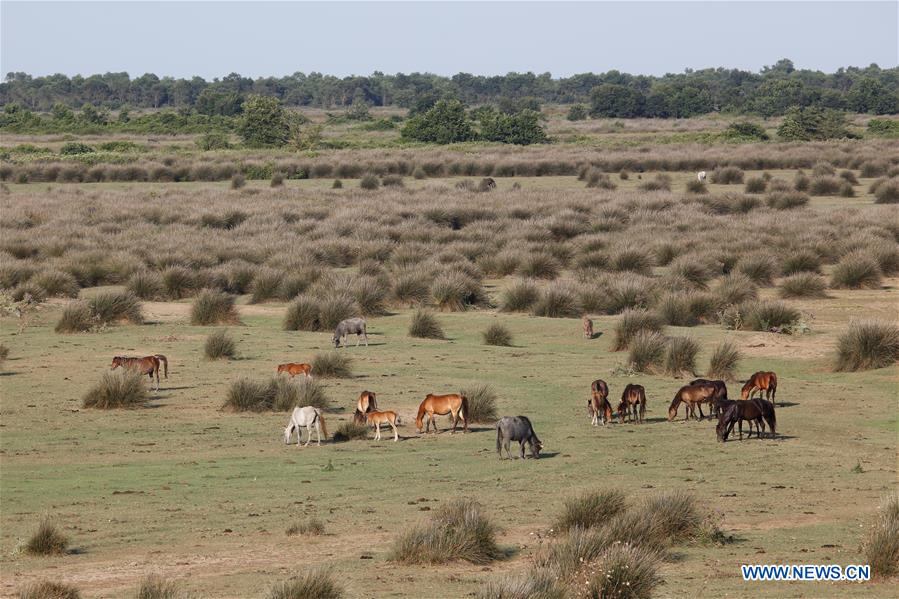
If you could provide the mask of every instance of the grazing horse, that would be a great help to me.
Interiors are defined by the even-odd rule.
[[[710,401],[710,416],[717,416],[719,408],[718,405],[717,400],[728,400],[728,394],[727,387],[724,381],[720,380],[712,380],[699,378],[689,382],[689,385],[697,385],[701,384],[710,385],[715,387],[715,392]]]
[[[643,422],[646,408],[646,399],[645,390],[642,385],[632,384],[628,384],[625,388],[622,394],[621,401],[618,407],[619,423],[624,424],[626,414],[629,421]]]
[[[445,415],[450,414],[453,420],[452,434],[454,433],[460,418],[463,422],[463,432],[468,432],[468,398],[460,394],[450,394],[440,395],[428,394],[419,406],[416,421],[416,425],[419,433],[428,432],[432,422],[436,433],[439,433],[435,415]],[[427,414],[427,423],[423,421]],[[425,430],[421,431],[424,425]]]
[[[774,404],[761,398],[755,398],[747,401],[732,402],[720,415],[716,427],[716,436],[719,441],[726,442],[736,423],[739,428],[739,437],[742,442],[742,421],[755,422],[757,427],[756,435],[759,439],[765,431],[765,422],[770,426],[772,439],[776,437],[776,418]],[[749,435],[751,438],[751,427]]]
[[[496,450],[502,461],[502,448],[505,448],[506,453],[511,460],[510,442],[514,440],[520,442],[520,459],[525,459],[524,447],[526,442],[530,445],[532,458],[539,459],[539,453],[543,447],[542,443],[536,435],[529,419],[524,416],[511,417],[507,416],[500,419],[496,424],[497,434]]]
[[[608,398],[609,391],[607,383],[601,379],[597,379],[591,385],[591,397],[588,401],[588,409],[592,417],[591,424],[596,426],[601,419],[603,426],[612,419],[612,410]]]
[[[706,181],[707,175],[706,171],[701,171],[697,173],[697,180],[702,183]]]
[[[301,374],[310,379],[312,378],[311,370],[313,365],[305,363],[286,363],[278,365],[277,370],[278,375],[284,372],[289,374],[291,378],[295,377],[296,375]]]
[[[360,424],[364,423],[366,419],[365,415],[370,412],[377,411],[376,393],[365,390],[361,393],[357,401],[357,405],[354,415],[354,421]]]
[[[356,348],[359,344],[360,338],[364,339],[366,347],[368,347],[368,341],[366,327],[366,321],[362,318],[350,318],[342,321],[337,325],[332,339],[336,348],[340,348],[342,339],[343,346],[347,347],[347,338],[349,334],[357,334]]]
[[[691,416],[695,418],[694,406],[699,406],[700,420],[705,418],[702,409],[701,404],[707,402],[711,402],[716,390],[713,385],[703,384],[687,385],[680,388],[674,397],[669,407],[668,414],[668,420],[673,421],[676,416],[680,404],[684,403],[688,404],[685,410],[685,420],[689,420]]]
[[[583,318],[583,331],[585,339],[593,339],[594,335],[593,321],[585,315]]]
[[[753,394],[757,391],[759,392],[759,397],[762,397],[762,391],[765,391],[765,397],[768,401],[775,402],[777,386],[777,376],[774,372],[766,371],[760,371],[753,374],[741,389],[741,400],[752,399]]]
[[[394,441],[398,441],[398,435],[396,426],[398,422],[399,418],[395,412],[391,411],[371,411],[366,414],[365,418],[368,424],[376,427],[376,433],[375,440],[381,440],[381,435],[380,428],[381,424],[388,424],[392,427],[394,435]]]
[[[284,431],[284,443],[289,445],[294,428],[296,429],[297,437],[297,446],[300,446],[301,436],[301,427],[305,426],[307,429],[307,440],[303,447],[308,446],[311,440],[312,427],[315,427],[317,438],[317,446],[321,443],[322,433],[327,440],[327,429],[320,409],[311,406],[295,407],[287,426]]]
[[[142,358],[136,357],[115,356],[112,360],[110,369],[114,370],[119,367],[137,372],[141,375],[147,374],[152,381],[155,374],[156,384],[155,390],[159,391],[159,384],[160,380],[159,376],[160,364],[164,369],[164,375],[167,380],[168,372],[167,359],[164,355],[156,354],[157,355],[147,356]]]

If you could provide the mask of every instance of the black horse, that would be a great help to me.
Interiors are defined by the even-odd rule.
[[[747,421],[756,424],[756,434],[759,439],[765,431],[765,421],[771,429],[771,438],[776,438],[776,419],[774,405],[769,401],[759,398],[750,400],[731,401],[719,414],[719,418],[716,427],[716,434],[719,441],[726,442],[735,425],[739,426],[739,439],[742,440],[742,422]],[[751,427],[749,435],[751,436]]]

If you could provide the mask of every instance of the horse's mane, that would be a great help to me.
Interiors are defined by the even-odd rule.
[[[669,407],[669,410],[676,408],[683,401],[682,399],[683,387],[676,392],[676,393]]]

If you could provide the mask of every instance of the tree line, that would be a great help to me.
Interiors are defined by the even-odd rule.
[[[632,75],[614,70],[598,74],[586,73],[555,79],[548,73],[511,73],[494,77],[461,73],[448,77],[425,73],[387,74],[376,72],[368,76],[339,77],[315,73],[252,79],[235,73],[208,81],[199,77],[180,79],[147,74],[132,79],[126,72],[69,77],[60,74],[37,78],[25,73],[9,73],[0,85],[0,105],[15,104],[33,111],[61,110],[61,106],[80,109],[84,104],[115,110],[125,109],[171,108],[212,117],[239,115],[247,98],[256,95],[276,97],[284,106],[345,107],[356,105],[403,107],[413,114],[426,112],[440,100],[456,99],[467,105],[519,103],[531,110],[543,103],[588,104],[591,116],[622,118],[640,117],[681,118],[716,112],[773,116],[785,115],[790,109],[807,107],[879,114],[899,113],[899,68],[883,69],[877,66],[840,68],[834,74],[795,68],[790,60],[784,59],[757,72],[722,68],[695,70],[661,76]]]

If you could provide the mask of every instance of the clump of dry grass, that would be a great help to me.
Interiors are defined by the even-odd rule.
[[[627,363],[630,368],[636,372],[647,373],[657,373],[662,371],[668,342],[665,336],[657,332],[646,330],[640,330],[629,340],[629,354]]]
[[[742,184],[744,180],[744,173],[740,168],[729,166],[725,167],[720,167],[715,169],[710,173],[709,177],[712,183],[719,184]]]
[[[483,333],[483,337],[485,345],[502,346],[511,346],[512,342],[512,335],[508,328],[500,323],[492,323]]]
[[[433,339],[445,339],[445,334],[439,322],[433,312],[425,309],[418,309],[413,314],[410,323],[408,331],[409,336],[418,338]]]
[[[648,332],[661,333],[663,328],[662,323],[656,315],[645,310],[637,309],[632,310],[624,310],[616,324],[612,351],[621,351],[628,348],[632,339],[633,339],[641,332]]]
[[[840,371],[857,371],[887,367],[899,361],[899,327],[894,323],[882,321],[863,321],[851,323],[848,329],[838,337],[835,370]]]
[[[306,536],[319,536],[325,533],[325,525],[321,520],[313,518],[299,523],[293,523],[286,531],[286,536],[293,536],[297,535]]]
[[[793,275],[783,280],[780,285],[778,293],[781,298],[819,298],[826,297],[826,291],[827,285],[825,280],[818,275],[808,272]]]
[[[82,398],[82,405],[86,408],[108,409],[141,407],[146,403],[148,396],[143,376],[132,370],[119,369],[115,371],[108,371],[103,374],[99,382],[89,389]]]
[[[665,351],[665,373],[673,377],[688,376],[694,375],[696,370],[695,363],[700,348],[698,343],[695,339],[688,337],[672,337],[668,342]]]
[[[367,439],[369,430],[367,425],[358,423],[351,420],[342,423],[334,432],[332,438],[334,442],[346,442],[359,439]]]
[[[221,329],[214,332],[208,336],[204,344],[204,355],[209,359],[220,359],[224,358],[231,359],[236,356],[236,345],[234,340],[225,329]]]
[[[726,340],[721,342],[716,346],[710,359],[709,367],[706,375],[708,379],[729,381],[736,380],[736,374],[737,366],[742,357],[740,352],[737,348],[731,341]]]
[[[893,493],[888,495],[873,525],[868,531],[862,545],[863,552],[866,558],[865,562],[871,566],[872,575],[877,578],[887,578],[899,574],[899,495]]]
[[[190,321],[193,326],[205,326],[221,324],[236,324],[240,322],[235,305],[235,297],[220,291],[209,289],[204,289],[197,296],[191,306]]]
[[[352,358],[344,352],[334,351],[315,354],[312,361],[312,365],[313,371],[317,377],[330,378],[348,378],[352,377]]]
[[[178,589],[177,584],[173,581],[168,580],[159,574],[149,574],[141,580],[135,599],[176,599],[178,596]]]
[[[538,286],[531,281],[525,279],[521,279],[509,286],[502,294],[500,304],[500,310],[510,312],[526,312],[532,309],[540,297],[540,290]]]
[[[330,571],[325,569],[308,571],[287,581],[274,585],[267,595],[267,599],[341,599],[346,595],[342,586]]]
[[[474,384],[463,387],[459,393],[468,399],[468,413],[467,417],[469,422],[480,423],[493,423],[498,419],[496,401],[497,403],[497,396],[495,391],[492,386],[485,384]]]
[[[881,285],[882,275],[878,262],[864,251],[858,251],[846,255],[838,262],[831,275],[831,287],[838,288],[860,289],[865,288],[876,288]]]
[[[581,306],[575,293],[569,288],[562,286],[551,286],[543,289],[532,309],[534,315],[538,316],[554,318],[570,318],[579,316],[582,310]]]
[[[396,540],[389,557],[391,561],[407,564],[440,564],[461,560],[476,564],[484,564],[498,559],[503,554],[496,542],[497,528],[485,515],[480,504],[470,499],[457,499],[448,502],[439,507],[425,523],[403,533]]]
[[[81,599],[80,591],[75,586],[64,583],[42,580],[28,585],[19,591],[18,595],[18,599]]]
[[[609,490],[589,491],[568,499],[564,502],[562,512],[556,521],[554,530],[564,532],[576,527],[586,529],[601,525],[614,518],[626,509],[626,497],[621,491],[614,489]]]
[[[68,537],[60,531],[52,519],[48,517],[44,517],[40,522],[37,529],[28,540],[25,546],[25,551],[30,554],[43,556],[50,555],[58,555],[67,553],[69,542]]]

